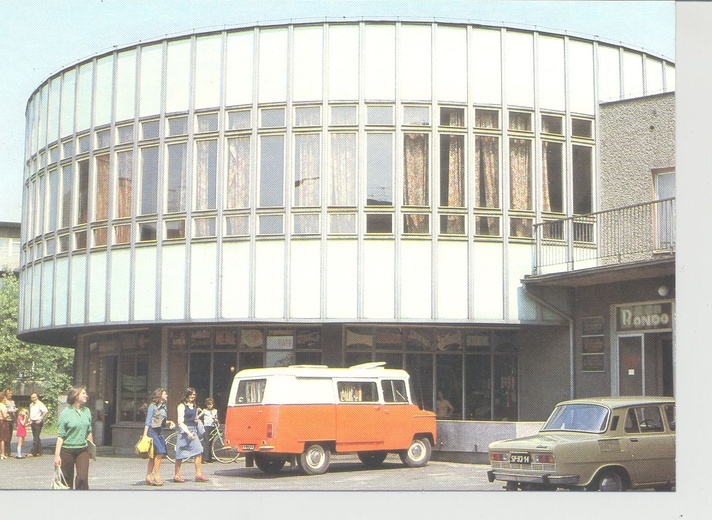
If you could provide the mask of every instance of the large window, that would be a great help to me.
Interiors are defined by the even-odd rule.
[[[367,205],[393,205],[393,134],[372,133],[367,135]]]
[[[592,147],[574,145],[572,148],[573,172],[573,210],[574,214],[586,214],[592,212]]]
[[[464,188],[465,178],[464,143],[464,135],[454,135],[442,134],[440,137],[440,205],[444,207],[465,207],[464,198],[465,192]]]
[[[225,209],[247,208],[249,205],[250,171],[250,137],[228,138],[227,145],[228,160],[227,165],[227,182],[225,200]]]
[[[321,155],[321,143],[319,134],[302,134],[295,136],[294,179],[294,205],[298,207],[303,206],[313,207],[320,205]]]
[[[330,135],[330,167],[329,190],[329,206],[356,206],[356,184],[358,169],[358,138],[356,133],[336,133]],[[332,107],[336,109],[345,107]]]
[[[563,212],[563,143],[543,141],[542,146],[542,211],[547,212],[555,212],[559,213]]]
[[[168,213],[177,212],[182,212],[186,210],[186,193],[187,143],[168,144],[167,151],[168,158],[166,210]]]
[[[95,160],[96,169],[95,174],[95,194],[94,211],[96,220],[104,220],[108,219],[109,176],[110,168],[109,154],[105,154],[96,157]]]
[[[217,161],[217,140],[207,140],[196,142],[196,164],[195,171],[196,187],[195,210],[207,210],[216,208]]]
[[[131,217],[131,212],[133,196],[133,173],[134,169],[133,164],[133,150],[117,152],[117,196],[116,216],[119,218]]]
[[[76,213],[77,219],[76,224],[84,224],[87,222],[88,202],[89,168],[89,160],[82,160],[77,163],[78,172],[77,195],[77,209]]]
[[[406,133],[404,136],[404,204],[410,206],[429,206],[429,136],[426,134],[420,134]]]
[[[263,207],[278,206],[283,206],[284,164],[284,135],[267,135],[260,138],[260,195],[259,206]]]
[[[158,169],[158,147],[141,148],[141,200],[140,214],[143,215],[156,213],[157,209]]]

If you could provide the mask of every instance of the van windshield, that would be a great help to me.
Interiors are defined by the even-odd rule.
[[[258,379],[254,380],[243,380],[239,382],[236,397],[236,402],[238,405],[243,404],[250,404],[261,403],[263,398],[266,385],[266,379]]]

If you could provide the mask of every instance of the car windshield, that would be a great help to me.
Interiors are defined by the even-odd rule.
[[[608,408],[599,405],[589,404],[567,404],[557,406],[552,413],[542,429],[542,431],[573,431],[599,433],[605,430],[608,420]]]

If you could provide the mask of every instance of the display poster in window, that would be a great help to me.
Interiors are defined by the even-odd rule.
[[[604,354],[586,354],[582,356],[582,372],[604,372]]]

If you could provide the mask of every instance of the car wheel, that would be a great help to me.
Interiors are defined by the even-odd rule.
[[[399,453],[400,459],[406,466],[413,467],[421,467],[426,465],[430,458],[432,450],[430,442],[427,438],[415,438],[408,449]]]
[[[597,479],[596,489],[599,491],[625,491],[625,483],[619,472],[612,470],[604,470]]]
[[[504,488],[507,491],[518,491],[519,487],[517,482],[513,481],[506,481]]]
[[[387,452],[358,452],[357,455],[360,461],[365,465],[369,467],[377,467],[381,465],[384,461],[387,455]]]
[[[285,460],[276,459],[267,457],[262,454],[255,454],[254,459],[255,464],[259,469],[265,473],[272,474],[276,474],[282,469],[285,464]]]
[[[328,468],[330,460],[330,451],[319,444],[310,444],[300,456],[298,460],[300,468],[307,474],[312,475],[322,474],[326,472]]]

